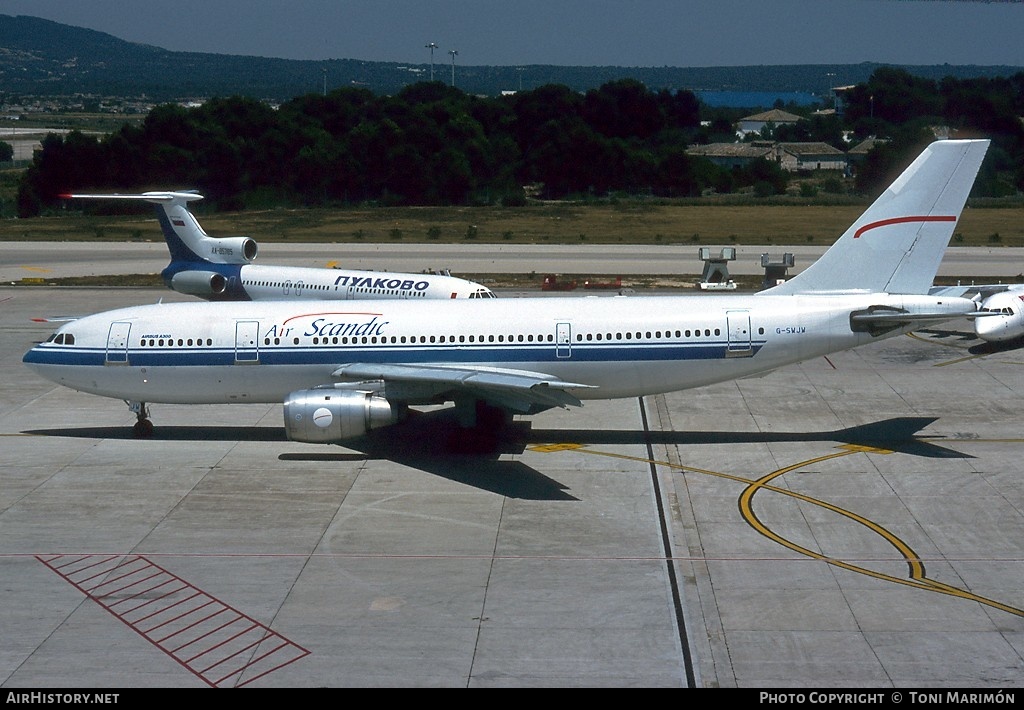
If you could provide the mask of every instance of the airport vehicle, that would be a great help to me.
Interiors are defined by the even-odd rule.
[[[186,205],[190,202],[203,199],[203,195],[190,191],[153,192],[138,194],[65,194],[60,197],[68,199],[135,200],[153,203],[172,259],[161,275],[168,287],[176,291],[214,301],[416,299],[494,298],[493,292],[483,285],[446,274],[430,273],[401,273],[321,268],[254,265],[259,250],[256,241],[246,236],[216,238],[208,236]]]
[[[414,406],[453,403],[459,425],[481,429],[513,414],[533,414],[555,407],[581,406],[584,400],[626,398],[686,389],[770,371],[780,367],[912,331],[924,325],[977,315],[977,302],[968,298],[927,295],[988,146],[987,139],[932,143],[856,221],[821,258],[793,278],[757,294],[460,299],[439,308],[427,301],[367,301],[347,306],[328,300],[247,304],[193,302],[136,306],[93,315],[66,324],[23,356],[23,362],[41,376],[78,391],[125,400],[137,415],[136,434],[149,435],[148,403],[282,402],[286,435],[294,441],[321,443],[344,441],[401,421]]]
[[[617,275],[613,280],[605,281],[601,281],[594,279],[585,279],[583,283],[583,288],[593,290],[617,290],[623,288],[622,277]]]
[[[1024,338],[1024,284],[987,284],[981,285],[935,287],[930,291],[931,295],[964,297],[971,298],[979,303],[979,311],[987,317],[977,318],[974,323],[976,335],[982,340],[992,343],[1007,343]]]
[[[541,291],[571,291],[576,289],[578,284],[576,280],[560,280],[557,274],[549,274],[544,276],[541,286]]]

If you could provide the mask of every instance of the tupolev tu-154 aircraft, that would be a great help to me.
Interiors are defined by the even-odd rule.
[[[401,421],[413,406],[453,402],[459,425],[484,429],[494,413],[531,415],[554,407],[580,406],[585,400],[624,398],[676,391],[767,372],[786,365],[889,338],[931,324],[977,315],[978,302],[968,298],[927,295],[988,147],[989,140],[950,140],[931,143],[817,261],[788,281],[756,294],[526,298],[454,300],[439,308],[427,301],[368,301],[346,304],[331,300],[247,303],[180,303],[137,306],[96,314],[66,324],[24,356],[23,362],[40,376],[75,390],[126,401],[137,416],[136,434],[150,435],[149,403],[283,403],[285,431],[290,440],[314,443],[341,442]]]
[[[161,275],[167,286],[175,291],[215,301],[300,300],[341,300],[494,298],[493,292],[481,284],[444,274],[420,274],[252,264],[258,254],[258,245],[252,238],[243,236],[214,238],[205,232],[187,206],[189,202],[203,199],[202,195],[192,191],[155,191],[138,194],[63,194],[64,199],[130,200],[152,202],[172,259]]]

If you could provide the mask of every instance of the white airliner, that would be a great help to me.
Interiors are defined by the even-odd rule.
[[[377,272],[377,271],[254,265],[258,252],[258,245],[250,236],[210,238],[187,207],[188,202],[204,199],[202,195],[188,190],[135,194],[65,194],[60,197],[68,199],[137,200],[153,203],[172,260],[160,275],[171,290],[215,301],[417,299],[494,298],[493,292],[481,284],[443,274]]]
[[[440,308],[428,301],[368,301],[343,305],[335,301],[240,303],[179,303],[136,306],[89,316],[66,324],[22,358],[34,372],[74,390],[125,400],[137,415],[136,433],[143,437],[153,430],[147,412],[149,403],[283,402],[285,431],[291,440],[314,443],[339,442],[400,421],[412,406],[453,402],[460,425],[476,426],[478,411],[528,415],[554,407],[580,406],[584,400],[634,397],[686,389],[755,374],[905,333],[929,324],[977,315],[977,302],[968,298],[927,295],[990,141],[958,140],[932,143],[817,262],[787,281],[757,294],[527,298],[455,300]]]
[[[980,339],[992,343],[1006,343],[1024,338],[1024,284],[988,284],[984,285],[936,287],[930,290],[932,296],[954,296],[970,298],[980,303],[979,312],[987,316],[975,320],[975,332]]]

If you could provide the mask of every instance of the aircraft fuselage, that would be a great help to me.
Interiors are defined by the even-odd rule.
[[[440,308],[427,301],[366,301],[343,305],[330,301],[260,303],[177,303],[126,308],[83,318],[68,324],[25,356],[25,363],[49,379],[73,389],[119,399],[169,403],[279,402],[294,390],[332,383],[332,373],[344,364],[355,363],[506,368],[535,372],[594,387],[572,391],[580,399],[629,397],[696,387],[754,374],[912,330],[910,322],[877,335],[853,329],[850,314],[879,306],[904,312],[949,313],[950,320],[976,309],[969,299],[865,294],[782,296],[748,295],[455,300]]]

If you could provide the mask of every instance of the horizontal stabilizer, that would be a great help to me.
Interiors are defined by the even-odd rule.
[[[890,312],[876,312],[851,315],[851,322],[857,324],[888,323],[934,322],[948,321],[952,318],[948,312],[940,313],[912,313]],[[962,316],[968,318],[983,314],[969,313]]]
[[[173,203],[182,204],[192,201],[204,199],[202,195],[194,191],[154,191],[138,194],[83,194],[79,193],[59,195],[64,199],[92,199],[115,200],[136,200],[159,204]]]

